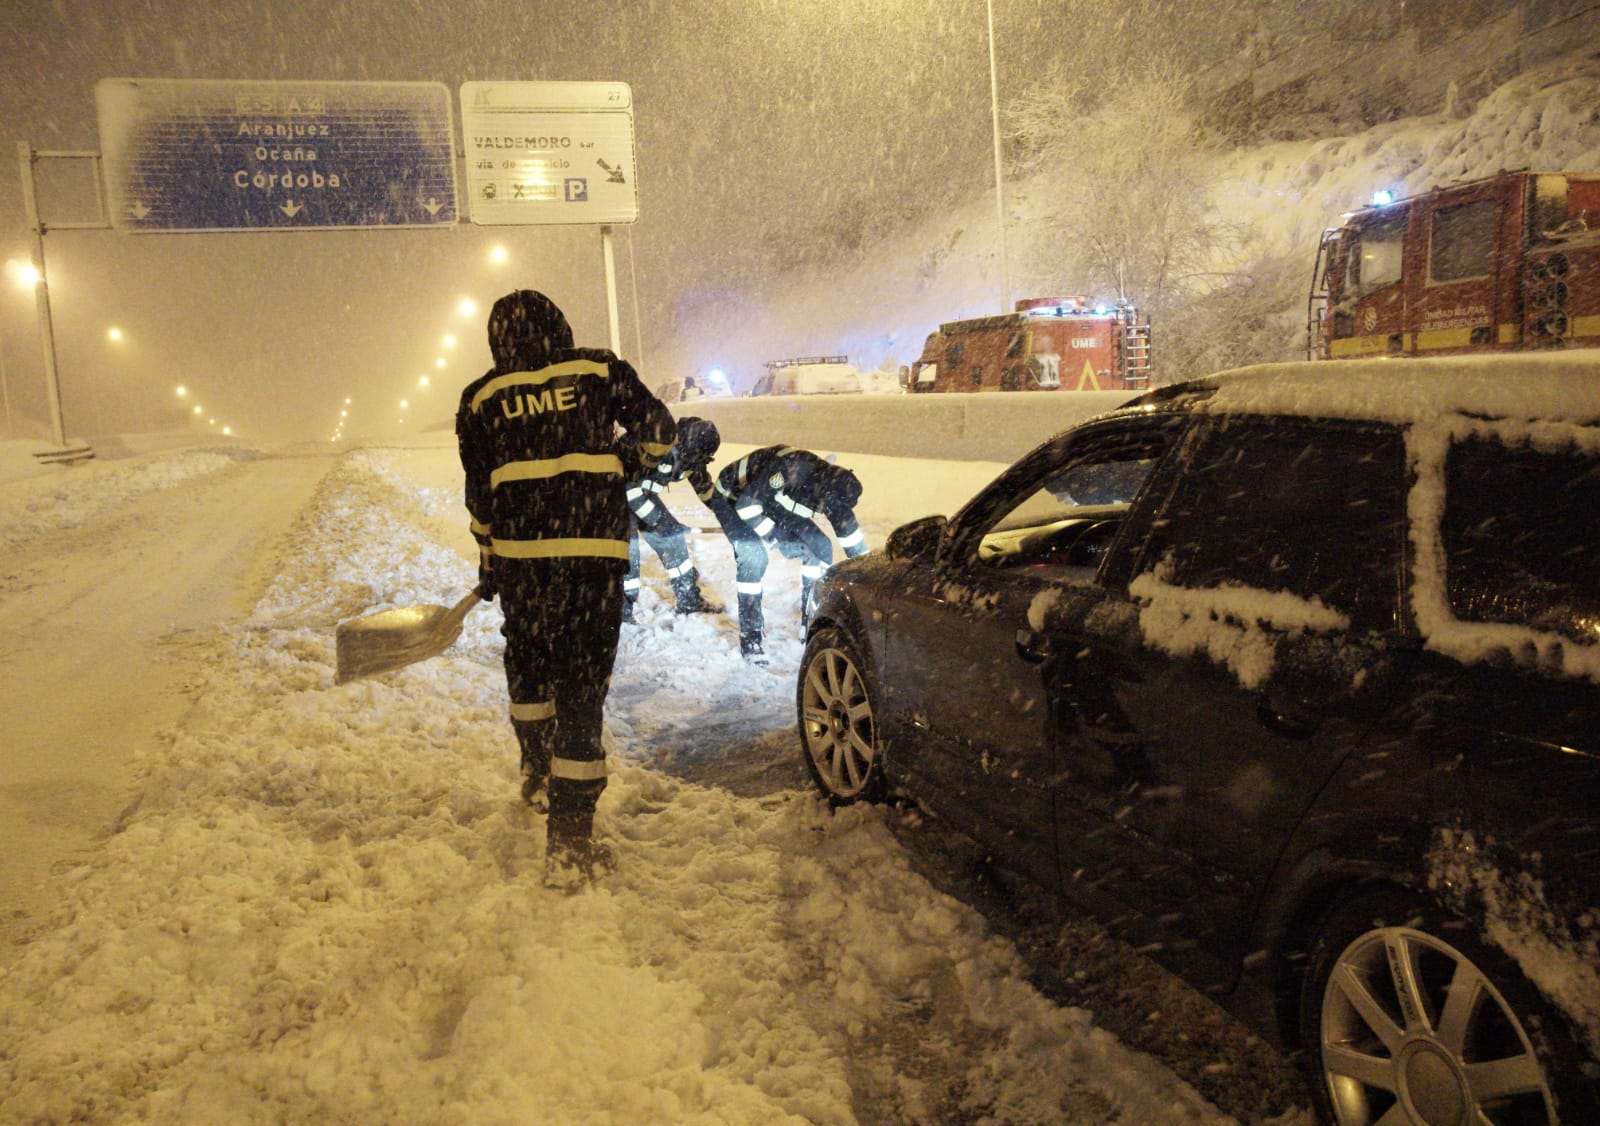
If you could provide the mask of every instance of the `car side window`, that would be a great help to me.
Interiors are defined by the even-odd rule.
[[[1403,437],[1397,428],[1286,419],[1217,419],[1200,428],[1186,454],[1184,470],[1153,529],[1146,566],[1169,560],[1168,583],[1199,590],[1229,584],[1313,598],[1349,616],[1356,629],[1395,629],[1400,606],[1408,478]]]
[[[1600,546],[1593,533],[1593,500],[1600,485],[1600,458],[1572,450],[1548,452],[1525,446],[1507,446],[1488,438],[1475,438],[1452,445],[1446,459],[1446,502],[1441,528],[1449,603],[1461,620],[1516,624],[1561,635],[1577,643],[1600,643]]]
[[[1168,427],[1106,436],[1073,450],[1042,473],[993,519],[979,544],[979,560],[993,566],[1037,565],[1094,568],[1109,548],[1126,511],[1171,443],[1174,431]]]

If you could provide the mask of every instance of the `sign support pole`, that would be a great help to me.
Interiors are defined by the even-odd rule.
[[[22,141],[17,144],[22,176],[22,185],[27,218],[34,237],[35,256],[40,277],[35,287],[48,399],[54,436],[58,447],[66,447],[66,440],[52,323],[43,238],[44,228],[39,216],[33,167],[35,155],[28,142]]]
[[[614,354],[621,355],[620,330],[612,229],[610,225],[602,225],[600,229],[607,298],[610,347]]]

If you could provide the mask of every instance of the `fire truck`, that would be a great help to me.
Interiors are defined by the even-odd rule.
[[[1147,389],[1150,379],[1150,324],[1132,306],[1090,307],[1083,296],[1020,299],[1013,313],[945,323],[927,337],[920,357],[911,367],[906,388],[910,392],[959,392]]]
[[[1600,346],[1600,175],[1519,171],[1437,189],[1411,198],[1370,206],[1347,216],[1344,226],[1326,232],[1321,242],[1308,305],[1308,356],[1329,359],[1388,354],[1403,355]]]

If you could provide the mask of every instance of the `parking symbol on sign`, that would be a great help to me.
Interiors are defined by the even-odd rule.
[[[566,178],[565,183],[565,198],[567,202],[584,202],[588,200],[586,178]]]

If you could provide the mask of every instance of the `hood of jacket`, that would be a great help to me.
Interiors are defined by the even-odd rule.
[[[536,370],[546,365],[555,352],[573,347],[572,331],[563,313],[556,304],[543,294],[532,290],[519,290],[501,297],[494,305],[488,321],[489,344],[497,372]]]

